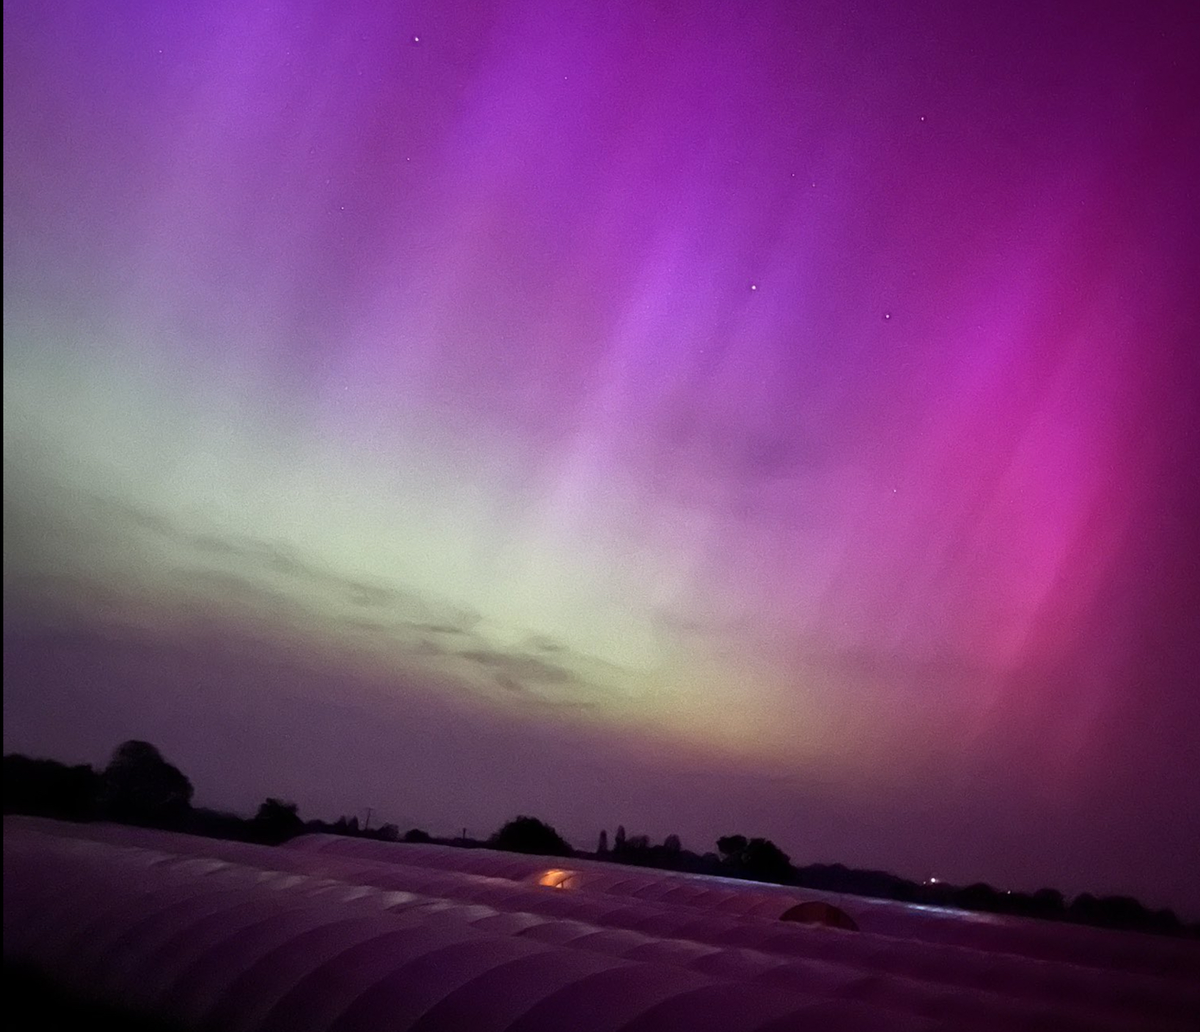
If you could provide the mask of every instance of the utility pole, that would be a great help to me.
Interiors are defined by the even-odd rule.
[[[372,807],[367,807],[366,817],[363,831],[369,830],[372,811]]]

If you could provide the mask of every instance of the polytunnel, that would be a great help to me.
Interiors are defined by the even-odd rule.
[[[360,893],[360,886],[237,862],[5,827],[5,957],[46,971],[77,993],[191,1028],[252,1029],[426,1030],[655,1029],[785,1029],[811,1023],[804,1015],[828,1002],[815,994],[710,975],[661,962],[636,960],[477,927],[472,923],[490,916],[485,908],[401,892]],[[888,1023],[914,1029],[935,1027],[917,1016],[887,1015]],[[265,855],[251,848],[243,858],[266,864]],[[880,1020],[879,1011],[859,1007],[864,1019]]]
[[[839,909],[861,930],[901,938],[1019,956],[1157,976],[1198,976],[1194,945],[1176,939],[1025,918],[851,896],[813,890],[620,865],[584,858],[548,858],[431,844],[394,843],[314,833],[290,841],[288,848],[327,855],[332,854],[536,883],[556,869],[572,889],[696,907],[708,914],[720,912],[735,916],[780,918],[798,903],[817,902]]]
[[[933,1028],[951,1020],[955,1028],[1179,1029],[1199,1005],[1194,982],[1098,971],[866,933],[838,932],[581,890],[556,892],[551,885],[341,855],[331,850],[283,849],[102,825],[76,826],[5,819],[5,952],[69,983],[69,988],[192,1028],[692,1028]],[[758,996],[770,1003],[766,1012],[734,1004]],[[591,1026],[563,1017],[586,1012]]]

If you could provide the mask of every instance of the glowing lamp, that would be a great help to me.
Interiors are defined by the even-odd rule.
[[[577,872],[560,869],[550,869],[542,874],[537,881],[538,885],[558,889],[565,889],[573,887],[573,881],[577,876]]]

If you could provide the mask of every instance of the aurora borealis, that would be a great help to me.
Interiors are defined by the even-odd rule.
[[[539,812],[582,843],[616,821],[700,842],[734,829],[772,836],[798,860],[833,860],[998,884],[1126,891],[1200,912],[1189,856],[1200,855],[1195,753],[1200,714],[1196,540],[1198,203],[1197,15],[1172,4],[769,3],[333,2],[13,2],[5,7],[4,213],[5,747],[95,761],[121,737],[150,737],[194,775],[199,797],[242,808],[279,792],[332,814],[362,804],[432,825],[489,827],[515,812]]]

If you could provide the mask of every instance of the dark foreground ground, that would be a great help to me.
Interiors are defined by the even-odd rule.
[[[92,1029],[116,1032],[181,1032],[173,1026],[154,1021],[119,1008],[92,1003],[68,992],[51,980],[29,967],[4,961],[2,982],[3,1002],[0,1006],[5,1032],[81,1032]]]

